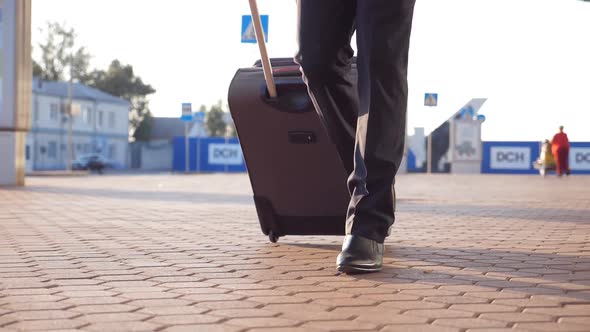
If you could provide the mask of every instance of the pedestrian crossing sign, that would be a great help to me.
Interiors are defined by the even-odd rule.
[[[253,24],[251,15],[242,15],[241,43],[256,43],[256,38],[255,29]],[[265,42],[268,42],[268,37],[269,15],[261,15],[260,17],[263,31],[264,35]]]
[[[425,93],[424,101],[424,105],[427,106],[433,107],[437,106],[438,98],[438,94],[436,93]]]

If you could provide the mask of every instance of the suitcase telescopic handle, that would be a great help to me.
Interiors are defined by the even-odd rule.
[[[277,98],[277,93],[276,86],[274,81],[272,68],[270,60],[267,51],[265,41],[264,30],[263,32],[260,16],[258,11],[257,4],[256,0],[249,0],[250,7],[252,16],[252,20],[254,27],[256,39],[258,44],[261,56],[261,60],[265,79],[270,99],[271,98]]]

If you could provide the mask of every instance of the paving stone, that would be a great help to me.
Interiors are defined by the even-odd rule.
[[[494,304],[454,304],[449,307],[449,309],[454,310],[466,311],[470,312],[479,313],[486,313],[507,312],[514,312],[519,309],[515,306],[510,306]]]
[[[36,320],[22,321],[8,325],[7,327],[10,328],[22,331],[54,330],[63,329],[76,329],[87,324],[82,321],[74,319],[48,319],[46,320]]]
[[[73,305],[82,305],[115,304],[119,304],[124,303],[129,301],[129,299],[116,297],[78,297],[74,298],[67,298],[62,302]]]
[[[224,308],[227,309],[254,308],[263,306],[259,303],[250,301],[243,300],[241,301],[218,301],[202,302],[194,304],[200,307],[211,309],[220,309]]]
[[[244,330],[244,328],[235,326],[224,325],[200,324],[198,325],[182,325],[169,327],[161,331],[170,332],[192,332],[197,331],[218,332],[239,332]]]
[[[300,327],[270,327],[268,328],[258,328],[248,329],[248,332],[298,332],[302,331],[309,332],[320,332],[324,330],[315,329],[312,329],[308,327],[304,329]]]
[[[427,324],[398,324],[394,325],[390,325],[386,326],[379,331],[382,332],[398,332],[402,331],[407,332],[457,332],[462,331],[458,328],[456,328],[441,326],[439,325],[435,326]],[[480,331],[479,329],[476,331]]]
[[[208,311],[210,309],[193,306],[161,306],[157,307],[152,307],[144,308],[137,312],[144,313],[150,315],[163,316],[167,315],[200,314]]]
[[[554,319],[550,316],[537,314],[523,313],[508,312],[504,313],[483,313],[478,317],[485,319],[496,320],[506,322],[536,322],[551,321]]]
[[[5,307],[9,309],[17,311],[40,310],[54,310],[67,309],[72,307],[75,305],[64,302],[33,302],[29,303],[25,302],[20,302],[16,303],[8,303]]]
[[[307,322],[300,327],[305,330],[310,329],[328,330],[329,331],[333,330],[338,331],[352,331],[375,330],[377,327],[377,325],[365,322],[357,321],[340,320],[338,321],[325,321]]]
[[[374,324],[384,325],[395,324],[409,324],[426,323],[428,320],[428,318],[416,316],[390,313],[384,314],[383,312],[379,313],[374,312],[370,313],[365,313],[361,312],[355,320],[361,322],[366,322]]]
[[[505,322],[490,320],[479,318],[442,318],[434,320],[433,324],[438,325],[455,327],[460,328],[477,328],[500,327],[506,327],[507,325]]]
[[[559,323],[573,324],[578,324],[583,325],[590,326],[590,314],[583,317],[567,317],[561,318],[559,319]]]
[[[587,331],[590,308],[590,206],[585,196],[590,177],[575,176],[558,182],[534,176],[446,176],[400,175],[397,180],[400,195],[396,223],[386,245],[383,269],[380,273],[350,276],[336,272],[333,265],[341,245],[341,237],[307,236],[287,236],[272,245],[260,232],[248,177],[244,174],[187,176],[186,175],[125,175],[76,178],[28,178],[30,186],[16,190],[0,188],[0,242],[11,244],[0,248],[0,330],[79,329],[91,331],[143,330],[150,331],[316,331],[348,330],[415,331]],[[550,199],[549,188],[564,198],[558,202]],[[240,236],[226,237],[239,228]]]
[[[160,316],[152,318],[147,321],[154,323],[164,325],[172,325],[195,324],[199,324],[216,323],[224,319],[223,318],[206,314],[184,314],[180,315],[172,315]]]
[[[66,319],[75,317],[81,314],[76,312],[71,311],[61,310],[34,310],[30,311],[22,311],[14,312],[9,315],[16,318],[19,320],[38,320],[61,319]]]
[[[568,331],[588,331],[588,325],[582,324],[561,323],[551,322],[547,322],[545,323],[518,323],[514,325],[517,328],[532,331],[545,331],[549,332]]]
[[[132,331],[136,332],[145,331],[153,331],[159,328],[161,326],[147,322],[134,321],[132,322],[113,322],[97,323],[84,327],[85,330],[91,331],[102,332],[106,331],[115,332],[123,332]]]
[[[130,312],[135,310],[139,307],[125,304],[100,304],[98,305],[87,305],[77,306],[71,309],[73,311],[87,314],[96,313],[103,313]]]
[[[221,309],[215,310],[208,312],[208,315],[215,316],[232,318],[253,317],[272,317],[277,315],[277,312],[263,309],[253,309],[247,308],[245,309]]]
[[[413,310],[408,310],[404,312],[405,315],[409,315],[430,318],[469,318],[474,316],[474,313],[463,311],[447,309],[411,309]]]
[[[105,313],[91,314],[87,314],[79,318],[79,320],[84,321],[90,323],[95,323],[118,322],[127,322],[140,321],[145,320],[150,315],[133,312],[134,313],[126,312],[122,313],[118,312],[116,313]]]
[[[251,318],[237,318],[226,321],[227,324],[230,325],[240,326],[253,328],[254,327],[286,327],[298,325],[298,321],[282,318],[271,317],[257,318]]]
[[[0,316],[0,327],[5,326],[7,326],[18,321],[21,320],[13,315],[9,314],[8,315],[4,315]]]

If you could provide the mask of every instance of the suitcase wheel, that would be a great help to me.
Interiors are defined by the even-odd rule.
[[[278,241],[279,237],[280,236],[278,236],[272,231],[270,231],[268,235],[269,237],[270,242],[275,243]]]

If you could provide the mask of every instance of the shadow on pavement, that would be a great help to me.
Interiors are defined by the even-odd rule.
[[[383,284],[425,283],[438,286],[471,285],[487,288],[492,292],[501,290],[525,294],[529,296],[552,296],[564,298],[571,298],[573,303],[579,300],[590,300],[590,258],[577,256],[493,249],[422,247],[395,245],[387,245],[382,272],[377,273],[352,275],[353,279],[378,281]],[[286,243],[283,245],[333,251],[335,259],[340,249],[340,245]]]
[[[29,191],[38,193],[81,196],[116,199],[158,201],[166,202],[203,203],[253,205],[253,200],[251,195],[247,194],[226,194],[218,193],[194,192],[150,191],[142,191],[95,188],[58,187],[42,186],[29,186],[22,188],[5,188],[5,190],[24,191]]]
[[[487,218],[521,219],[551,222],[561,222],[584,223],[590,222],[590,218],[586,210],[534,207],[518,207],[502,205],[453,204],[453,203],[430,204],[427,202],[414,203],[401,200],[397,210],[403,213],[415,213],[454,216],[465,216]]]

